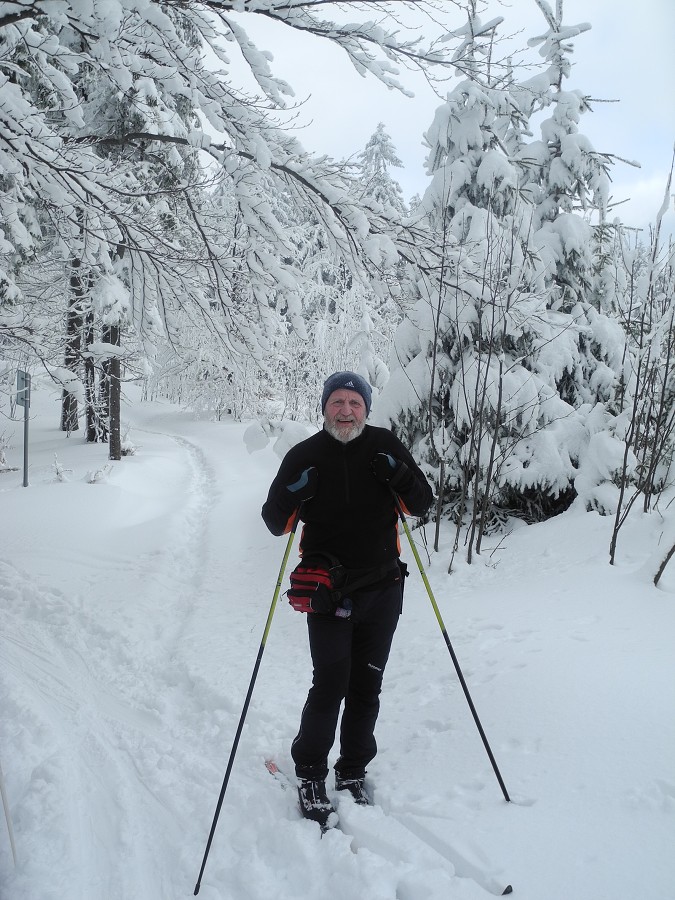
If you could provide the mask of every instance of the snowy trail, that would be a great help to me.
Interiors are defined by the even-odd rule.
[[[264,556],[251,556],[250,535],[245,530],[227,531],[230,567],[233,560],[240,560],[243,579],[252,581],[261,600],[255,604],[257,620],[253,628],[250,600],[245,604],[223,602],[219,568],[213,565],[214,547],[219,541],[217,532],[227,528],[228,512],[221,511],[213,501],[198,520],[202,552],[202,576],[191,578],[195,587],[191,614],[184,624],[174,662],[184,663],[187,672],[218,671],[211,658],[205,666],[203,657],[213,655],[213,638],[233,652],[225,636],[229,630],[239,637],[248,628],[251,641],[236,654],[243,662],[234,676],[228,665],[228,673],[236,685],[220,693],[215,683],[210,706],[202,710],[214,726],[222,764],[206,810],[212,811],[238,719],[252,662],[283,551],[283,543],[264,534]],[[277,610],[273,633],[239,754],[201,892],[204,897],[224,878],[217,867],[224,846],[236,844],[235,835],[241,828],[241,814],[251,802],[267,804],[271,786],[261,779],[260,759],[271,748],[281,753],[287,750],[309,672],[303,617],[285,616],[283,608]],[[451,861],[404,827],[373,809],[359,826],[357,839],[352,832],[333,835],[331,850],[341,856],[360,847],[365,852],[349,857],[354,881],[343,896],[361,895],[361,884],[375,881],[384,862],[392,871],[393,897],[405,899],[421,895],[442,898],[452,886],[457,897],[482,898],[495,889],[476,867],[458,879]],[[248,883],[247,855],[234,857],[226,851],[228,882],[237,883],[237,898],[258,897],[259,888]],[[197,475],[194,485],[210,484],[212,498],[215,488],[204,453],[176,435],[167,435],[188,450]],[[231,497],[232,491],[242,491],[242,477],[251,458],[244,456],[231,461],[234,477],[221,477],[220,493]],[[288,837],[292,846],[302,838],[308,824],[297,819],[294,796],[282,798],[293,826]],[[280,717],[269,716],[268,704],[287,693],[293,697],[293,710],[281,719],[284,732],[279,736]],[[181,713],[191,708],[190,697],[175,697],[176,725],[184,724],[193,733],[200,733],[191,714],[183,723]],[[316,884],[307,897],[336,896],[334,887]],[[255,837],[255,843],[264,847],[271,841],[265,829]],[[218,758],[208,740],[203,749],[205,758]],[[295,646],[295,659],[286,656],[289,640]],[[244,494],[243,505],[259,502]],[[196,509],[204,509],[196,497],[191,505]],[[296,890],[274,896],[297,896]],[[270,870],[269,878],[278,877],[278,871]],[[276,685],[269,683],[273,671]]]
[[[288,751],[310,680],[305,621],[280,598],[199,896],[207,900],[486,900],[510,882],[519,900],[602,900],[627,893],[662,900],[672,896],[671,846],[675,831],[672,704],[673,579],[657,594],[627,570],[610,569],[597,557],[606,545],[606,521],[594,516],[569,517],[517,532],[470,567],[460,561],[447,578],[448,549],[424,561],[452,642],[513,802],[506,805],[475,728],[423,585],[413,568],[386,676],[378,732],[379,753],[369,770],[376,807],[364,810],[336,797],[344,828],[321,839],[314,825],[299,818],[295,797],[267,775],[262,762],[271,756],[289,769]],[[28,492],[6,480],[0,488],[0,596],[3,616],[0,644],[0,749],[17,839],[19,868],[13,873],[9,847],[0,839],[0,897],[4,900],[173,900],[191,897],[286,542],[267,534],[258,511],[278,461],[271,449],[247,453],[244,424],[199,422],[171,407],[142,403],[132,414],[137,455],[124,460],[103,484],[87,484],[94,450],[45,430]],[[640,521],[636,542],[624,539],[638,567],[655,538]],[[74,470],[70,484],[55,484],[51,462],[57,440],[61,462]]]
[[[24,800],[24,815],[34,815],[36,840],[29,848],[22,847],[24,879],[18,879],[17,895],[39,899],[50,897],[89,898],[93,897],[128,898],[145,885],[150,874],[161,885],[165,879],[159,867],[155,872],[147,864],[153,858],[139,851],[139,840],[143,840],[147,798],[125,748],[126,734],[151,728],[153,721],[99,682],[89,647],[73,640],[76,632],[69,627],[70,611],[62,599],[37,591],[14,573],[3,569],[4,596],[14,595],[22,607],[28,598],[41,617],[28,621],[22,608],[19,629],[13,629],[12,610],[5,610],[6,627],[2,649],[3,688],[9,696],[21,697],[30,714],[17,717],[25,734],[25,752],[20,761],[30,770]],[[52,752],[42,761],[31,760],[30,737],[42,733]],[[65,870],[76,873],[71,881],[63,879],[63,860],[68,860]],[[58,857],[54,856],[54,835],[58,835]],[[117,846],[117,857],[110,855],[110,846]],[[31,884],[43,885],[42,890],[28,889]],[[47,625],[43,624],[45,610],[49,613]],[[20,893],[25,878],[26,894]]]
[[[158,624],[155,615],[158,609],[162,611],[162,631],[148,634],[148,640],[162,654],[171,657],[181,642],[181,635],[200,600],[205,574],[208,570],[208,546],[207,537],[210,513],[217,493],[214,474],[202,450],[196,445],[180,436],[154,432],[155,437],[159,436],[176,443],[182,452],[181,481],[176,486],[182,498],[182,504],[172,517],[162,544],[134,562],[132,576],[134,587],[134,635],[138,636],[137,628],[144,620],[149,628]],[[174,630],[168,634],[166,630],[167,623]]]
[[[151,764],[154,759],[162,760],[162,742],[182,735],[176,724],[175,708],[190,708],[193,684],[177,661],[177,649],[195,609],[206,565],[205,552],[209,510],[214,498],[213,475],[200,449],[181,437],[174,437],[184,456],[179,487],[182,499],[165,523],[163,544],[125,560],[119,573],[134,592],[120,591],[107,595],[105,616],[96,615],[82,599],[53,597],[21,582],[19,574],[5,572],[7,594],[13,586],[17,601],[30,594],[36,617],[28,623],[18,601],[16,629],[7,620],[1,654],[9,695],[24,691],[35,719],[32,728],[47,729],[55,751],[34,788],[40,794],[44,782],[69,800],[65,809],[53,811],[51,827],[63,836],[63,849],[78,875],[76,883],[52,885],[44,896],[90,898],[170,897],[173,879],[157,857],[156,839],[161,834],[178,843],[182,826]],[[48,866],[48,860],[41,861],[39,846],[28,868]],[[109,854],[109,847],[118,846],[118,860]]]

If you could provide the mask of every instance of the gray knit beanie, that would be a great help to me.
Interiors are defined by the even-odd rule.
[[[341,371],[333,374],[325,381],[321,401],[321,409],[323,414],[327,402],[330,396],[334,391],[342,389],[351,390],[357,392],[363,398],[366,408],[366,415],[370,413],[372,391],[370,385],[359,375],[350,371]]]

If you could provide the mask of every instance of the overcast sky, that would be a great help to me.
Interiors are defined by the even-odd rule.
[[[628,201],[619,208],[622,222],[644,226],[653,221],[662,203],[675,142],[675,0],[564,0],[564,23],[570,25],[588,22],[593,28],[574,39],[573,71],[565,86],[609,103],[596,102],[579,127],[598,150],[641,163],[641,169],[617,162],[613,172],[613,199]],[[260,48],[273,52],[272,70],[292,83],[298,100],[305,101],[298,115],[298,136],[307,150],[326,153],[339,159],[360,152],[380,121],[384,122],[405,168],[392,170],[408,199],[416,192],[422,193],[428,181],[424,171],[425,150],[422,138],[441,102],[421,78],[402,74],[402,78],[416,93],[412,100],[358,75],[343,54],[323,40],[289,34],[290,29],[261,27],[254,16],[242,16],[240,21]],[[508,4],[491,0],[483,21],[498,15],[505,16],[502,34],[523,30],[518,39],[522,44],[545,30],[544,18],[533,0],[513,0]],[[675,215],[672,198],[666,220],[669,232],[675,231]],[[448,2],[448,21],[454,28],[463,23]],[[539,60],[536,51],[529,50],[529,60]]]

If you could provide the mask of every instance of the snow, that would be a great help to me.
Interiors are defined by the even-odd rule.
[[[447,526],[426,570],[462,670],[512,802],[506,803],[484,750],[418,571],[408,579],[403,614],[387,670],[378,731],[379,754],[368,770],[375,808],[359,809],[348,799],[337,800],[343,829],[320,838],[317,827],[299,818],[292,791],[283,791],[262,765],[271,756],[285,768],[311,675],[304,619],[279,598],[199,895],[207,900],[431,900],[488,897],[509,882],[518,900],[597,900],[630,896],[666,900],[673,897],[675,820],[674,717],[675,572],[667,569],[657,590],[644,569],[660,541],[661,521],[635,510],[620,534],[617,567],[607,565],[612,520],[574,508],[560,518],[491,538],[481,557],[471,567],[455,556],[455,572],[446,574],[454,535]],[[0,756],[18,856],[14,867],[7,831],[0,821],[0,896],[12,900],[167,900],[191,897],[287,541],[268,534],[258,513],[279,462],[274,446],[247,423],[202,421],[170,404],[128,402],[124,413],[137,453],[111,465],[103,482],[90,484],[87,475],[108,465],[106,448],[58,432],[58,394],[34,380],[30,430],[30,485],[22,488],[22,471],[0,473],[0,599],[2,603]],[[22,467],[22,421],[2,420],[8,464]],[[65,482],[56,477],[55,462],[71,472]]]

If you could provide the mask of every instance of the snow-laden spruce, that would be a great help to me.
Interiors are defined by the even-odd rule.
[[[596,153],[579,129],[579,118],[589,107],[580,91],[563,91],[563,80],[569,76],[570,37],[586,30],[588,25],[568,27],[544,4],[540,4],[546,18],[547,31],[536,41],[547,64],[546,72],[523,82],[490,67],[490,46],[500,22],[483,23],[474,15],[464,33],[466,59],[475,61],[468,76],[449,93],[426,134],[431,182],[415,215],[434,228],[441,258],[435,272],[417,280],[418,300],[396,339],[390,388],[385,389],[382,416],[400,426],[442,483],[438,487],[460,520],[468,509],[478,527],[477,548],[489,524],[509,510],[536,519],[566,507],[580,493],[588,504],[598,504],[590,466],[578,485],[574,482],[591,437],[586,421],[597,405],[611,407],[618,391],[625,359],[625,332],[594,299],[594,230],[585,213],[596,209],[601,220],[607,203],[609,158]],[[538,111],[540,139],[532,140],[530,118]]]

